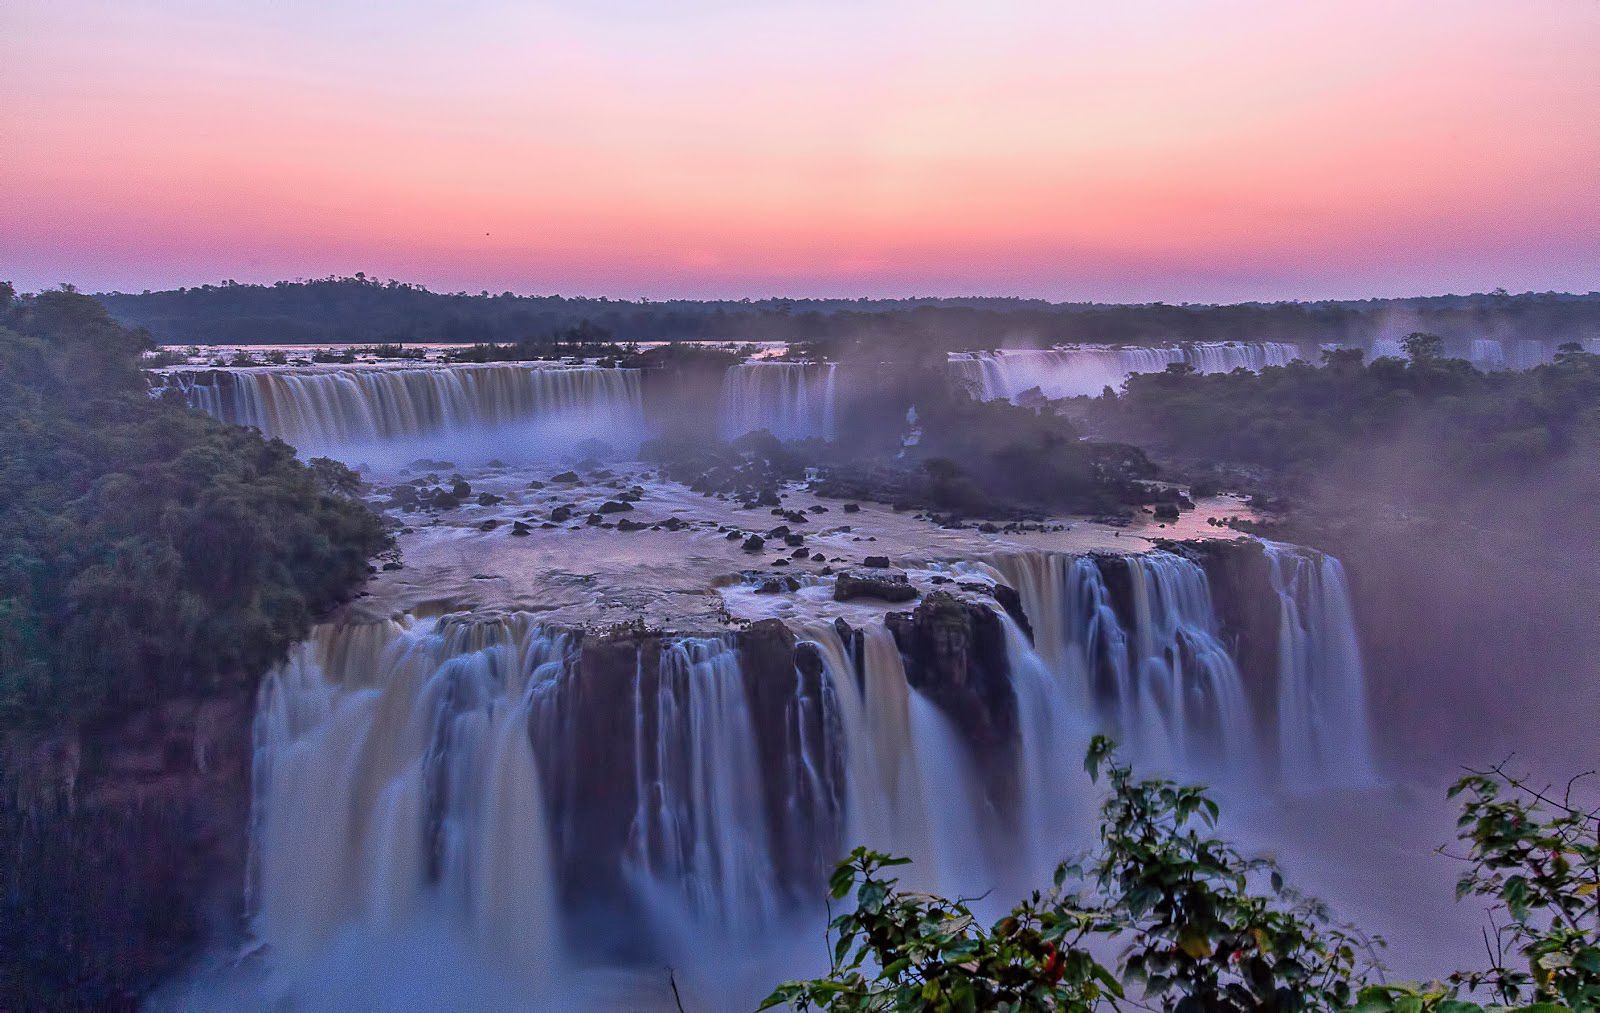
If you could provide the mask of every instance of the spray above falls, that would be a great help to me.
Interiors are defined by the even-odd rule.
[[[730,440],[763,428],[784,441],[811,438],[832,439],[835,433],[838,398],[838,366],[833,363],[751,361],[730,366],[724,374],[720,393],[718,423],[721,436]]]

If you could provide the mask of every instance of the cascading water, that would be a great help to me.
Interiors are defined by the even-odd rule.
[[[859,667],[832,623],[804,627],[798,634],[818,646],[837,701],[844,742],[846,781],[845,842],[915,859],[905,877],[921,889],[948,889],[974,886],[988,863],[976,829],[984,823],[983,791],[976,780],[971,759],[947,716],[908,684],[902,657],[888,628],[877,624],[862,629]]]
[[[1205,572],[1198,564],[1173,553],[1161,552],[1104,558],[1043,553],[1001,554],[988,561],[993,573],[1017,589],[1034,631],[1038,655],[1063,684],[1062,691],[1082,701],[1080,713],[1098,715],[1097,723],[1124,742],[1142,760],[1168,768],[1195,769],[1248,775],[1257,757],[1253,716],[1239,671],[1221,638]],[[1116,567],[1124,571],[1127,617],[1118,614],[1104,568]]]
[[[537,979],[559,954],[560,918],[551,877],[543,798],[529,731],[531,692],[570,663],[568,638],[515,618],[480,622],[449,620],[323,627],[263,682],[256,717],[251,892],[254,934],[285,962],[309,956],[343,928],[386,936],[441,923],[518,978]]]
[[[624,870],[653,911],[673,922],[728,932],[756,932],[775,919],[780,909],[780,891],[763,796],[756,735],[737,649],[721,638],[684,638],[664,646],[656,679],[639,678],[635,685],[636,808]]]
[[[1240,367],[1258,371],[1267,366],[1286,365],[1302,354],[1296,345],[1277,342],[1254,343],[1204,342],[1165,346],[1070,346],[1050,349],[952,353],[948,362],[952,377],[982,400],[1013,399],[1036,386],[1046,398],[1059,398],[1098,394],[1106,387],[1118,388],[1130,374],[1163,371],[1168,364],[1183,362],[1204,373],[1227,372]]]
[[[735,961],[741,945],[813,910],[830,864],[856,843],[914,858],[907,884],[946,893],[1014,892],[1044,881],[1056,861],[1089,843],[1094,795],[1079,762],[1093,730],[1115,734],[1140,765],[1260,787],[1258,716],[1276,714],[1282,782],[1296,790],[1369,783],[1374,780],[1349,595],[1336,559],[1292,546],[1262,543],[1280,613],[1273,702],[1252,701],[1224,638],[1204,567],[1166,550],[1127,556],[1014,551],[950,568],[1016,587],[1034,637],[996,606],[1015,714],[1015,739],[979,756],[957,714],[910,685],[895,631],[875,621],[857,631],[820,621],[797,630],[799,645],[742,635],[596,638],[542,625],[526,613],[323,626],[262,684],[257,711],[250,903],[253,930],[275,968],[290,976],[353,932],[382,947],[439,933],[510,981],[534,983],[580,941],[638,967],[654,959]],[[749,669],[745,651],[785,643],[779,662]]]
[[[764,428],[781,439],[792,440],[811,438],[831,439],[834,435],[837,398],[837,366],[833,363],[809,363],[756,361],[730,366],[724,375],[719,402],[719,429],[724,439],[731,439]]]
[[[1377,780],[1365,699],[1365,678],[1343,566],[1335,557],[1286,544],[1263,542],[1280,608],[1279,659],[1277,694],[1279,749],[1285,782],[1296,788],[1367,785]]]
[[[483,431],[537,419],[555,420],[568,432],[624,445],[638,441],[645,428],[639,370],[506,363],[415,368],[345,368],[247,369],[206,374],[210,382],[192,383],[183,372],[172,377],[191,405],[232,423],[254,426],[301,449],[326,450],[425,435]]]

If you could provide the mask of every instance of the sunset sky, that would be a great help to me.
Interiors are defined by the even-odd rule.
[[[1370,296],[1493,289],[1600,289],[1600,3],[1595,0],[1030,0],[1023,2],[512,0],[3,0],[0,4],[0,275],[28,290],[71,280],[84,289],[137,289],[365,272],[450,289],[637,296],[1008,294],[1138,301]]]

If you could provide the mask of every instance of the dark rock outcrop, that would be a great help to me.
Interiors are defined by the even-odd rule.
[[[835,601],[847,601],[859,598],[873,598],[896,603],[910,601],[918,597],[919,593],[903,573],[866,573],[858,571],[845,571],[836,576],[833,596]]]

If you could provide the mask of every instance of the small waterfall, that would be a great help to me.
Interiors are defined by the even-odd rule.
[[[724,439],[734,439],[749,432],[766,429],[784,441],[811,438],[833,439],[837,398],[837,366],[833,363],[812,363],[753,361],[730,366],[723,377],[719,407],[719,429]]]
[[[1017,588],[1034,633],[1037,655],[1062,684],[1056,691],[1082,701],[1080,713],[1098,715],[1098,724],[1146,761],[1166,767],[1248,774],[1257,757],[1253,717],[1240,673],[1220,635],[1205,573],[1194,561],[1159,551],[1121,557],[1068,556],[1054,553],[1017,553],[994,556],[988,563],[1004,582]],[[1122,569],[1127,615],[1118,615],[1105,568]]]
[[[521,618],[476,622],[456,618],[405,625],[397,622],[317,629],[261,686],[255,729],[251,899],[254,933],[285,960],[308,956],[346,925],[383,935],[442,921],[518,977],[536,978],[558,958],[560,920],[551,875],[543,798],[529,730],[531,690],[569,665],[572,651],[565,635],[548,633]]]
[[[756,733],[737,649],[723,638],[685,638],[663,645],[658,672],[652,681],[642,673],[635,686],[636,808],[624,870],[654,910],[674,921],[728,931],[756,932],[773,921],[780,910],[780,892],[769,823],[764,805]]]
[[[800,631],[800,636],[818,645],[838,705],[844,741],[847,801],[844,840],[847,847],[863,845],[888,853],[913,857],[917,863],[905,873],[911,883],[922,889],[945,889],[973,884],[988,864],[977,829],[984,824],[983,792],[977,783],[971,758],[948,717],[908,684],[902,658],[890,631],[880,624],[863,628],[860,670],[833,624],[816,624]]]
[[[1406,359],[1408,356],[1400,340],[1391,338],[1379,338],[1373,340],[1370,348],[1369,360],[1384,357]]]
[[[191,405],[227,421],[255,427],[300,448],[327,449],[439,433],[482,431],[536,419],[553,419],[574,433],[622,444],[638,440],[645,427],[639,370],[506,363],[415,368],[342,368],[248,369],[199,375],[212,382],[189,382],[183,372],[171,375]]]
[[[1508,365],[1505,350],[1501,341],[1494,339],[1475,339],[1471,341],[1469,357],[1470,361],[1480,369],[1491,370],[1505,369]]]
[[[1117,347],[1081,345],[1047,349],[951,353],[948,366],[953,378],[981,400],[1012,399],[1037,386],[1048,399],[1097,395],[1106,387],[1118,388],[1133,373],[1161,372],[1169,364],[1183,362],[1203,373],[1228,372],[1241,367],[1255,371],[1270,366],[1285,365],[1301,356],[1298,346],[1288,343],[1197,342],[1178,345]]]
[[[1280,608],[1279,665],[1277,694],[1279,745],[1284,780],[1295,788],[1372,784],[1377,778],[1365,701],[1365,678],[1343,566],[1332,556],[1285,544],[1263,542]]]

